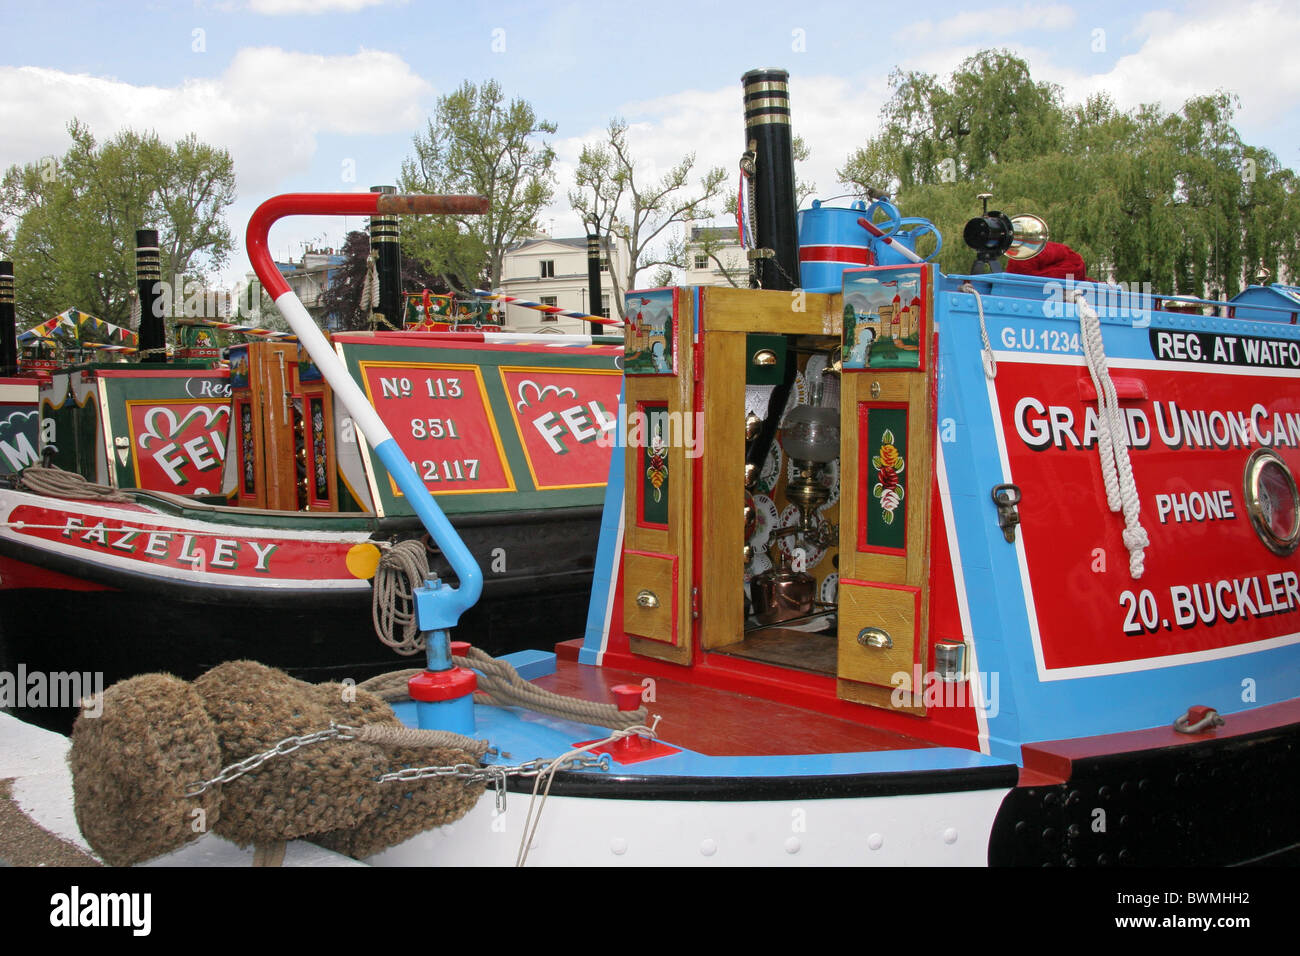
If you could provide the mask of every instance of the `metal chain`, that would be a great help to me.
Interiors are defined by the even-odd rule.
[[[757,171],[756,152],[751,149],[743,153],[739,164],[743,176],[748,180],[745,184],[745,193],[749,224],[752,231],[751,241],[757,246],[757,227],[756,204],[754,193],[754,181]],[[759,264],[760,258],[770,258],[777,270],[792,289],[800,289],[800,283],[783,268],[778,257],[766,250],[755,249],[754,251],[770,253],[761,257],[750,257],[748,261],[750,288],[757,288],[761,286],[760,276],[761,272]]]
[[[329,729],[299,736],[291,736],[283,739],[271,748],[223,768],[216,777],[204,782],[187,784],[184,796],[193,797],[200,795],[216,784],[229,782],[258,768],[273,757],[287,755],[306,745],[330,739],[348,740],[354,738],[357,728],[332,723]]]
[[[536,777],[548,769],[555,761],[544,758],[538,758],[513,766],[490,765],[481,767],[468,764],[458,764],[450,766],[433,766],[405,769],[384,774],[378,778],[378,782],[407,781],[440,777],[453,777],[475,783],[492,783],[510,777]],[[607,771],[610,767],[609,754],[602,754],[598,757],[582,754],[564,761],[555,769],[570,770],[597,769]]]
[[[506,781],[509,776],[528,777],[537,777],[563,770],[597,769],[604,771],[610,770],[610,758],[608,754],[602,754],[597,757],[585,752],[560,760],[539,758],[514,766],[491,766],[477,767],[466,764],[459,764],[448,767],[435,766],[405,769],[385,774],[379,778],[379,782],[406,781],[440,777],[449,777],[492,786],[494,790],[496,813],[506,812]]]
[[[498,804],[504,803],[504,784],[507,776],[536,777],[556,762],[542,757],[513,766],[477,766],[469,764],[407,768],[381,775],[376,782],[411,781],[429,778],[452,777],[472,783],[496,784]],[[360,729],[331,722],[331,728],[304,735],[286,737],[269,749],[223,768],[213,779],[186,785],[184,797],[197,797],[216,784],[227,783],[255,770],[272,758],[289,754],[306,745],[332,739],[353,740]],[[582,754],[564,761],[554,769],[575,770],[592,769],[609,770],[610,762],[607,753],[598,757]]]
[[[790,276],[788,272],[783,268],[778,257],[773,256],[772,261],[781,275],[789,284],[791,289],[796,289],[800,288],[799,282]]]
[[[740,167],[744,179],[745,211],[747,213],[748,231],[742,226],[742,239],[749,239],[751,250],[757,243],[756,210],[754,195],[754,180],[756,172],[756,151],[750,148],[741,156]],[[752,257],[748,262],[750,288],[758,288],[758,264]]]

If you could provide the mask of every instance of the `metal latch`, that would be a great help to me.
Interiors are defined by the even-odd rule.
[[[999,524],[1008,543],[1015,543],[1015,530],[1020,520],[1016,507],[1020,502],[1022,497],[1020,489],[1014,484],[999,484],[992,489],[991,496],[997,507]]]

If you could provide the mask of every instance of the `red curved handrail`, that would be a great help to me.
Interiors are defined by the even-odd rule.
[[[464,215],[488,213],[489,202],[485,197],[460,195],[413,195],[368,192],[364,193],[296,193],[279,195],[262,203],[250,218],[246,233],[246,246],[249,258],[258,277],[273,300],[289,290],[288,284],[277,268],[269,250],[268,234],[271,227],[278,219],[291,215],[356,215],[443,214]]]

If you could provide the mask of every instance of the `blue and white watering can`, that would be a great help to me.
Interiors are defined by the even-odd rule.
[[[891,265],[933,260],[941,250],[942,238],[931,222],[919,217],[903,218],[895,206],[882,198],[868,205],[862,200],[853,201],[848,207],[832,207],[814,199],[811,208],[798,212],[798,226],[801,286],[808,292],[837,292],[841,290],[843,271],[873,265]],[[917,239],[926,232],[934,232],[936,239],[935,249],[923,259],[915,253]],[[883,211],[885,218],[877,223],[873,217]]]

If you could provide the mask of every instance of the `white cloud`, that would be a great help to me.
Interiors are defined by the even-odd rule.
[[[1108,91],[1122,108],[1156,101],[1167,109],[1178,109],[1186,99],[1222,88],[1242,97],[1241,120],[1259,126],[1292,111],[1300,97],[1300,60],[1295,55],[1300,46],[1300,14],[1294,4],[1273,0],[1258,0],[1247,5],[1204,5],[1193,15],[1156,12],[1143,16],[1133,35],[1145,38],[1138,52],[1120,58],[1108,73],[1060,79],[1072,99],[1101,90]]]
[[[307,15],[338,12],[353,13],[371,7],[391,3],[405,4],[408,0],[249,0],[248,6],[250,11],[257,14],[276,16],[281,15]]]
[[[718,223],[732,221],[739,175],[738,162],[745,145],[742,90],[738,83],[714,90],[688,90],[652,99],[627,103],[616,112],[629,122],[628,143],[638,162],[638,185],[662,175],[693,149],[696,155],[692,184],[708,169],[720,165],[727,173],[721,202],[716,205]],[[796,171],[801,179],[817,184],[816,197],[831,197],[843,192],[834,171],[877,127],[879,110],[887,93],[886,78],[874,74],[863,77],[796,75],[791,78],[792,131],[808,144],[811,158]],[[573,174],[583,143],[604,140],[605,130],[603,123],[578,136],[556,140],[558,186],[554,205],[542,216],[544,222],[553,219],[555,236],[576,236],[584,233],[581,222],[568,206],[567,193],[572,187]]]
[[[427,114],[422,104],[433,91],[398,55],[364,49],[353,55],[320,56],[267,48],[240,49],[224,72],[215,79],[189,79],[173,87],[137,86],[117,80],[38,67],[0,67],[0,127],[7,131],[0,143],[0,167],[30,162],[44,155],[60,155],[67,149],[66,123],[75,117],[86,123],[101,141],[123,129],[154,130],[164,139],[175,140],[193,131],[203,141],[229,150],[234,159],[241,192],[265,192],[286,178],[309,167],[319,133],[371,135],[416,128]]]
[[[892,39],[899,48],[906,49],[918,43],[951,42],[974,37],[1003,37],[1036,30],[1056,32],[1074,25],[1076,17],[1074,9],[1062,4],[1036,4],[1026,3],[1019,7],[1003,7],[964,12],[937,22],[926,20],[912,22],[896,33]]]

